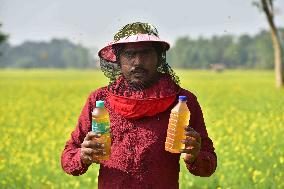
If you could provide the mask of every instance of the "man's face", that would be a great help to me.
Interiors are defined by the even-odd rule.
[[[120,59],[121,69],[122,73],[126,79],[131,85],[133,87],[136,89],[141,89],[149,87],[157,77],[157,68],[159,63],[158,62],[158,56],[156,51],[151,42],[138,42],[134,43],[130,43],[126,44],[120,55]]]

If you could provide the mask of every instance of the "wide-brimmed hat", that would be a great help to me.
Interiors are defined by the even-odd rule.
[[[144,41],[151,42],[159,42],[166,52],[170,47],[169,43],[165,41],[160,39],[159,36],[157,29],[152,25],[148,23],[134,22],[136,23],[131,23],[126,25],[121,29],[114,35],[114,40],[109,43],[98,52],[99,57],[109,62],[116,62],[117,59],[113,49],[113,46],[116,44],[130,43],[141,42],[146,42]]]

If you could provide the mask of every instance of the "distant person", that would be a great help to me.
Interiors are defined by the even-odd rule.
[[[105,189],[151,189],[179,188],[179,175],[180,167],[179,163],[180,153],[175,154],[165,151],[165,143],[168,124],[171,109],[176,105],[179,94],[188,97],[187,105],[191,113],[190,120],[190,125],[186,127],[186,138],[183,142],[186,148],[180,151],[185,154],[184,161],[190,173],[198,176],[207,177],[214,173],[217,165],[217,159],[212,142],[207,133],[201,109],[196,97],[190,92],[179,86],[179,79],[166,61],[166,52],[170,47],[168,43],[160,39],[157,30],[152,24],[136,22],[125,26],[115,34],[113,41],[99,51],[101,68],[105,75],[111,81],[109,85],[98,89],[90,94],[80,116],[76,127],[66,145],[61,158],[62,167],[67,174],[77,175],[84,174],[92,163],[100,164],[98,187]],[[93,155],[101,156],[104,152],[104,147],[98,142],[91,139],[100,137],[91,131],[91,114],[97,100],[104,100],[110,115],[112,140],[110,160],[100,161]]]

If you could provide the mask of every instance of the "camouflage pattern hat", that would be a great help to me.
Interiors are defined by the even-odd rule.
[[[116,57],[112,47],[116,44],[130,43],[139,42],[143,42],[147,41],[152,42],[156,42],[161,43],[165,50],[168,50],[170,47],[169,43],[160,39],[159,36],[157,29],[152,25],[148,23],[134,22],[136,23],[131,23],[126,25],[121,29],[114,35],[114,39],[104,47],[98,52],[99,57],[104,60],[110,62],[116,62]]]

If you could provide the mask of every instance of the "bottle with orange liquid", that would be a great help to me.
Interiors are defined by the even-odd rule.
[[[180,150],[184,148],[185,147],[183,143],[181,143],[181,140],[185,139],[185,127],[189,125],[190,116],[190,112],[188,108],[186,103],[187,101],[187,97],[185,96],[179,96],[179,101],[177,104],[171,111],[168,127],[167,131],[167,135],[165,145],[165,150],[172,153],[180,153]]]
[[[98,142],[99,142],[104,145],[105,151],[107,153],[101,156],[96,156],[96,159],[100,160],[108,160],[110,155],[111,142],[110,133],[110,125],[109,114],[107,110],[104,105],[104,101],[96,101],[96,107],[93,111],[92,114],[92,131],[96,133],[102,135],[98,138]]]

